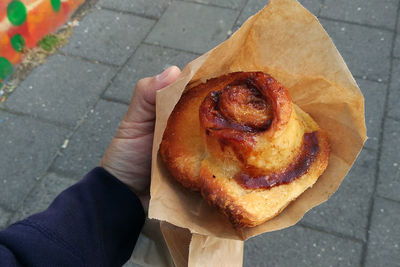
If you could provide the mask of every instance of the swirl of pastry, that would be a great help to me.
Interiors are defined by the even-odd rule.
[[[203,198],[227,216],[235,227],[249,227],[258,225],[276,216],[292,201],[316,182],[327,166],[330,150],[327,136],[312,118],[293,103],[287,89],[269,75],[261,72],[236,72],[212,79],[187,91],[180,100],[169,118],[160,149],[162,158],[173,176],[186,187],[195,190],[201,191]]]

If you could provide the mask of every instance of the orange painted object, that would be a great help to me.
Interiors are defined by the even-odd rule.
[[[9,74],[10,63],[14,65],[18,64],[21,60],[23,56],[21,52],[21,47],[30,48],[35,47],[40,40],[49,33],[54,33],[59,27],[65,23],[74,10],[76,10],[85,0],[0,0],[0,84]]]

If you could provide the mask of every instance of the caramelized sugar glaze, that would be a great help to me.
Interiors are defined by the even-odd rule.
[[[306,173],[314,160],[319,150],[318,143],[316,136],[317,132],[305,133],[301,148],[298,154],[288,166],[275,171],[261,170],[247,162],[248,155],[254,149],[256,136],[268,132],[275,133],[285,127],[289,120],[292,110],[291,99],[286,89],[270,76],[261,72],[251,73],[233,73],[237,78],[220,90],[210,92],[200,106],[199,113],[201,127],[205,130],[206,138],[216,138],[223,152],[227,146],[231,148],[242,165],[242,170],[233,177],[242,187],[252,189],[262,188],[266,189],[283,184],[288,183]]]

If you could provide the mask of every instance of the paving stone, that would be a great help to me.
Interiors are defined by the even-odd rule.
[[[400,95],[400,59],[393,59],[391,82],[389,90],[388,111],[388,115],[400,119],[400,107],[399,103]]]
[[[400,34],[397,34],[395,42],[394,52],[394,56],[398,58],[400,58]]]
[[[344,180],[338,191],[325,203],[313,209],[306,214],[303,221],[314,226],[321,228],[327,231],[340,233],[360,239],[366,240],[366,236],[368,221],[368,214],[370,206],[371,197],[373,190],[376,165],[376,152],[363,150],[349,174]]]
[[[298,226],[296,226],[283,230],[264,234],[245,242],[244,267],[263,266],[277,266],[281,267],[290,266],[294,266],[298,267],[303,266],[359,266],[362,252],[362,244],[360,243],[316,231]]]
[[[367,267],[384,266],[400,266],[400,203],[377,198],[376,197],[371,222],[370,234],[367,251],[366,264]]]
[[[158,18],[161,16],[171,1],[169,0],[150,0],[152,1],[146,0],[115,0],[111,1],[107,0],[101,0],[97,3],[103,7],[110,8],[121,11],[126,11],[131,12],[135,14]]]
[[[397,31],[399,34],[400,30],[400,14],[399,14],[398,18],[397,22],[398,20],[397,25]]]
[[[163,70],[172,65],[176,65],[182,69],[186,64],[197,57],[196,54],[184,52],[177,50],[165,48],[157,46],[142,44],[137,50],[134,55],[123,68],[114,80],[105,94],[107,97],[121,101],[126,103],[130,102],[136,82],[142,78],[152,76],[162,72]]]
[[[380,162],[379,163],[379,174],[378,185],[377,189],[378,195],[396,200],[400,200],[400,153],[399,155],[400,147],[400,122],[387,118],[385,122],[384,133]]]
[[[0,207],[0,230],[4,229],[7,225],[8,221],[11,216],[11,213],[7,212],[7,211]]]
[[[241,9],[244,5],[246,2],[246,0],[185,0],[183,1],[191,2],[195,2],[205,4],[210,4],[222,7],[230,8],[235,9]]]
[[[380,26],[391,29],[395,28],[397,9],[399,1],[397,0],[354,0],[350,1],[344,0],[326,0],[321,10],[320,16],[330,18],[343,20],[376,26]]]
[[[387,84],[358,79],[358,84],[364,96],[365,100],[365,120],[366,122],[368,139],[366,143],[366,147],[378,149],[379,143],[379,139],[381,130],[384,111],[385,98],[387,90]]]
[[[88,117],[69,141],[68,147],[63,151],[61,156],[58,156],[51,168],[52,171],[79,180],[89,171],[98,165],[109,143],[113,137],[120,122],[128,107],[126,105],[100,100],[93,111],[91,111]]]
[[[371,80],[386,81],[388,80],[390,65],[390,61],[389,60],[393,34],[392,32],[341,22],[332,21],[324,19],[319,19],[333,40],[353,74],[357,76],[367,78]]]
[[[57,151],[62,144],[67,134],[67,130],[45,123],[39,122],[31,118],[23,116],[18,116],[0,111],[0,152],[0,185],[0,204],[9,210],[14,211],[32,188],[37,182],[37,178],[43,175]]]
[[[6,102],[7,107],[12,110],[28,114],[49,120],[58,122],[72,126],[85,114],[90,106],[94,105],[97,100],[114,74],[114,69],[103,65],[91,63],[80,59],[68,57],[61,55],[54,55],[49,58],[45,64],[37,68],[27,77]]]
[[[152,20],[132,15],[124,14],[102,9],[96,9],[83,18],[78,27],[74,28],[74,33],[66,46],[61,49],[65,53],[84,57],[90,59],[118,65],[122,65],[140,43],[145,37],[155,22]]]
[[[238,19],[236,24],[240,25],[244,23],[248,18],[256,13],[264,7],[268,2],[269,1],[263,0],[249,0],[242,11]],[[321,0],[299,0],[300,3],[312,13],[317,16],[318,16],[320,8],[321,8]]]
[[[316,16],[319,16],[320,11],[322,7],[322,1],[324,0],[299,0],[300,3],[312,13]]]
[[[228,32],[233,26],[239,12],[234,10],[191,3],[174,1],[167,9],[145,41],[155,44],[160,44],[169,47],[197,53],[203,53],[211,49],[226,39]]]
[[[35,213],[41,212],[46,209],[61,192],[75,183],[72,179],[64,178],[52,173],[46,175],[23,202],[21,208],[16,212],[12,218],[12,223],[23,219]]]
[[[263,8],[268,2],[269,1],[261,0],[249,0],[243,9],[236,23],[236,24],[241,25],[251,16],[253,15]]]

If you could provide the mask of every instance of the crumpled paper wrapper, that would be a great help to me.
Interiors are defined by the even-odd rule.
[[[172,267],[176,266],[167,246],[160,228],[160,222],[156,220],[147,220],[141,232],[137,241],[129,262],[125,265],[123,265],[127,267],[132,265],[129,264],[135,264],[135,266],[148,267]],[[171,235],[173,234],[171,231]],[[189,246],[189,242],[187,246]]]
[[[243,241],[251,237],[267,232],[279,230],[296,224],[308,210],[326,201],[337,189],[354,162],[366,139],[366,130],[364,118],[364,101],[363,96],[345,63],[330,38],[316,18],[295,0],[271,0],[267,6],[244,23],[241,28],[226,41],[187,65],[176,82],[157,93],[156,110],[156,123],[153,146],[151,196],[149,217],[164,222],[162,226],[164,237],[177,266],[242,266]],[[174,181],[165,167],[158,152],[163,133],[169,116],[183,91],[211,78],[235,71],[261,71],[271,74],[290,91],[293,101],[312,116],[317,123],[328,133],[332,150],[327,169],[314,186],[306,191],[293,202],[279,215],[263,224],[253,228],[234,229],[227,219],[206,203],[199,194],[190,192]],[[175,238],[178,233],[184,236],[185,230],[191,239],[189,245]],[[176,260],[187,257],[187,262]],[[183,228],[173,231],[173,227]],[[183,247],[187,250],[184,254]]]

